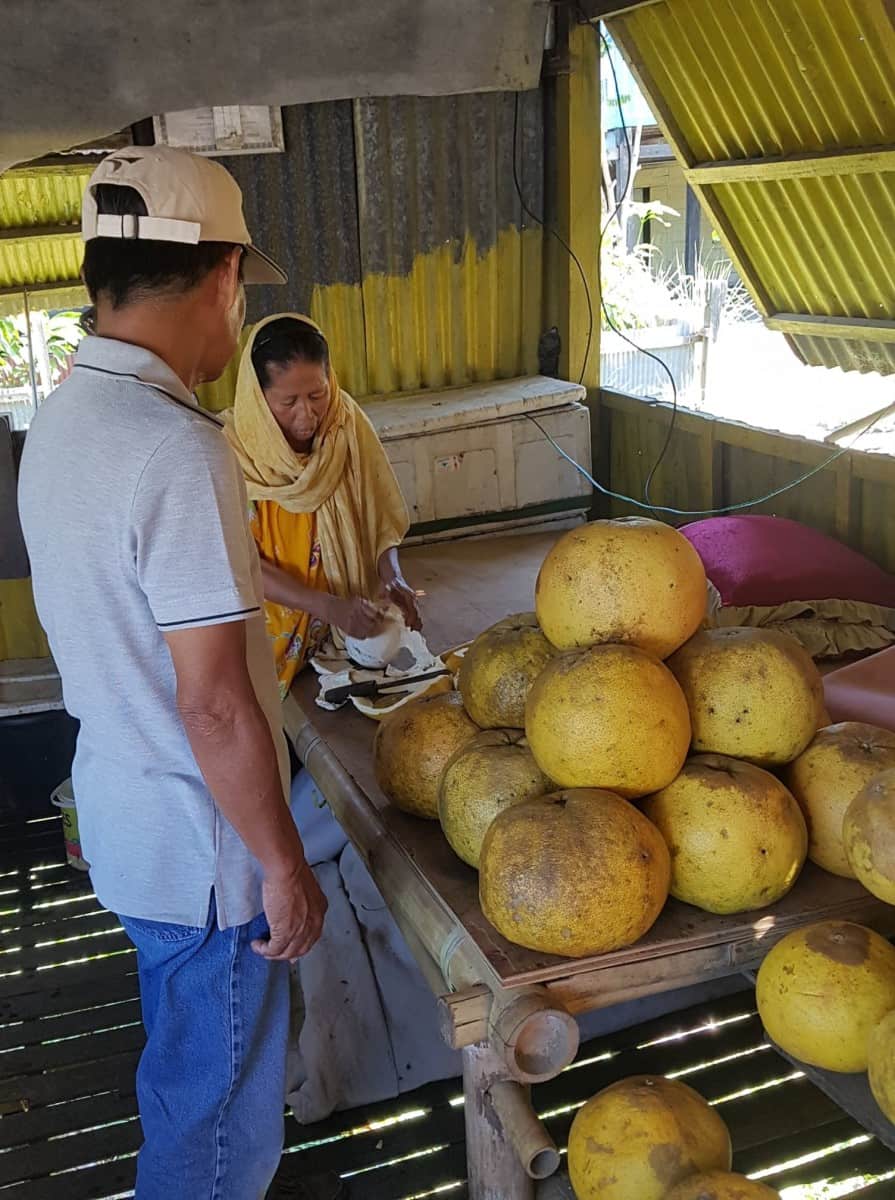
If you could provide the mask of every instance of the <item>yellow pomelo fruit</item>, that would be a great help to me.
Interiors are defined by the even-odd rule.
[[[577,1114],[569,1134],[568,1159],[572,1185],[578,1200],[663,1200],[672,1188],[694,1172],[714,1169],[729,1170],[731,1163],[731,1144],[728,1130],[718,1113],[697,1093],[683,1083],[661,1077],[639,1076],[619,1081],[594,1096]]]
[[[743,1175],[722,1171],[709,1171],[696,1174],[689,1177],[672,1189],[662,1200],[779,1200],[779,1193],[761,1182],[749,1179]]]
[[[895,1124],[895,1011],[887,1014],[871,1032],[868,1044],[868,1075],[871,1091],[880,1108],[889,1121]]]
[[[719,755],[693,756],[673,783],[644,802],[643,811],[662,833],[670,850],[672,867],[671,895],[712,913],[729,914],[765,907],[776,902],[790,890],[804,865],[807,849],[807,829],[797,801],[777,778],[759,767]]]
[[[669,852],[658,830],[636,808],[612,793],[591,788],[556,793],[508,807],[494,819],[485,836],[480,855],[479,895],[484,915],[508,940],[537,951],[571,957],[595,955],[633,944],[653,925],[667,899],[670,874]]]
[[[816,731],[822,704],[822,680],[811,658],[795,640],[777,631],[752,628],[730,627],[703,631],[695,636],[668,661],[686,696],[692,721],[694,750],[745,759],[765,767],[791,762],[806,748]]]
[[[662,660],[684,643],[702,625],[707,609],[707,583],[702,561],[690,542],[671,526],[648,518],[635,517],[594,522],[568,531],[552,549],[541,566],[536,589],[536,611],[542,629],[552,644],[563,651],[608,642],[636,645]]]
[[[450,761],[441,780],[438,810],[442,829],[451,847],[462,860],[477,869],[483,840],[488,828],[497,815],[507,807],[546,794],[553,785],[539,769],[520,730],[489,730],[478,735],[464,745]]]
[[[438,818],[438,792],[445,767],[456,752],[479,731],[466,713],[459,692],[449,692],[413,701],[384,718],[379,724],[374,742],[374,766],[377,783],[387,798],[397,807],[413,815],[431,819]]]
[[[843,840],[848,861],[855,875],[867,890],[887,903],[895,905],[895,769],[889,769],[876,776],[860,791],[847,810],[843,825]]]
[[[800,929],[784,937],[767,955],[759,971],[755,990],[759,1012],[767,1034],[790,1056],[814,1066],[840,1072],[858,1072],[868,1069],[868,1036],[883,1017],[895,1007],[895,949],[883,937],[868,928],[846,921],[824,921]]]
[[[508,617],[484,632],[472,643],[462,662],[459,672],[459,688],[469,715],[483,729],[522,729],[524,725],[525,702],[532,683],[554,655],[555,651],[539,628],[535,615],[531,613]]]
[[[848,858],[843,838],[843,822],[849,807],[864,787],[883,771],[895,767],[895,733],[865,723],[845,722],[820,730],[807,748],[786,770],[785,779],[805,814],[809,832],[809,857],[821,867],[837,875],[854,878],[855,872]]]
[[[664,787],[676,777],[686,757],[690,742],[690,723],[685,696],[667,667],[643,651],[628,645],[606,645],[555,657],[532,685],[526,707],[526,735],[538,765],[559,787],[601,787],[630,798],[642,796]]]

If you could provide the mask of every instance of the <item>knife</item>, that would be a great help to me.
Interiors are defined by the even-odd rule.
[[[325,703],[337,705],[343,704],[353,697],[373,697],[406,691],[408,686],[450,675],[450,671],[445,668],[435,670],[412,676],[382,680],[368,680],[344,685],[324,691],[321,698]]]

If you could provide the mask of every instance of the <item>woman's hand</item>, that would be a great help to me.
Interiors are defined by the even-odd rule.
[[[345,599],[334,596],[328,596],[325,606],[325,619],[329,625],[347,635],[359,639],[363,639],[374,636],[382,631],[387,621],[387,617],[381,606],[359,597],[352,597]]]
[[[385,598],[395,604],[400,611],[408,628],[419,631],[422,627],[422,622],[415,591],[410,586],[402,575],[398,574],[389,581],[383,584],[383,594]]]
[[[384,599],[394,604],[400,611],[408,628],[418,631],[423,627],[417,601],[417,594],[404,579],[400,566],[397,547],[392,547],[381,555],[378,564],[378,572],[382,587],[382,594]]]

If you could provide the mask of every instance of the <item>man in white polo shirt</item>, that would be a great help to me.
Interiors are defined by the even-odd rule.
[[[138,1160],[137,1200],[261,1200],[277,1168],[283,1137],[285,1050],[289,1016],[288,964],[315,944],[326,910],[287,806],[289,774],[273,660],[265,632],[259,564],[246,522],[247,508],[241,474],[215,419],[200,411],[192,394],[197,383],[218,377],[235,351],[245,312],[244,283],[285,281],[280,269],[250,244],[238,186],[220,164],[170,149],[151,147],[117,151],[96,169],[83,203],[84,280],[96,308],[96,335],[82,341],[70,376],[41,407],[28,434],[20,475],[20,506],[39,612],[61,674],[67,708],[81,723],[73,775],[83,847],[97,897],[117,914],[136,947],[147,1044],[139,1066],[137,1088],[145,1141]]]

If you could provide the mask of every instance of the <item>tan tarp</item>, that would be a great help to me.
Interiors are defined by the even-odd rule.
[[[312,0],[122,0],[106,3],[95,0],[8,0],[2,5],[3,29],[0,39],[0,169],[107,134],[154,114],[211,105],[250,104],[281,105],[364,96],[450,94],[535,88],[539,79],[548,7],[544,0]]]

